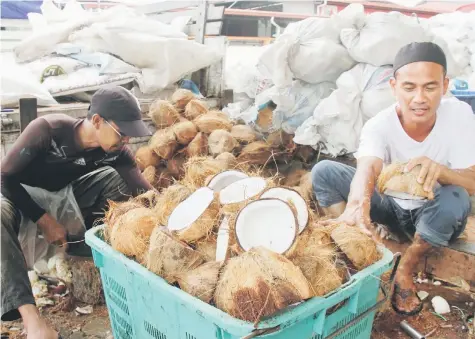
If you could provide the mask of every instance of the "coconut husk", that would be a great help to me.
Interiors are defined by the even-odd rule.
[[[108,209],[105,211],[104,222],[106,226],[104,230],[104,237],[106,241],[109,241],[113,226],[117,223],[117,219],[127,212],[133,209],[139,208],[144,206],[138,201],[133,199],[128,201],[120,202],[115,202],[111,200],[108,200]]]
[[[312,294],[308,281],[299,268],[283,256],[261,247],[256,247],[249,251],[229,260],[220,277],[215,294],[215,303],[218,308],[236,318],[252,322],[257,322],[261,319],[269,316],[293,304],[310,298]]]
[[[175,134],[175,139],[176,137],[177,142],[183,145],[188,145],[195,137],[198,133],[198,132],[197,128],[193,122],[186,120],[179,122],[172,126],[173,133]]]
[[[177,109],[181,111],[185,109],[186,105],[192,100],[196,97],[195,96],[190,90],[184,89],[177,89],[173,94],[171,100],[173,104],[176,108]]]
[[[201,239],[194,244],[195,250],[201,253],[204,257],[207,262],[215,261],[216,259],[216,252],[217,238],[216,234],[211,234],[209,237]]]
[[[117,219],[116,223],[112,228],[110,239],[111,245],[114,249],[122,253],[127,256],[134,257],[140,262],[144,261],[148,246],[150,236],[157,223],[157,219],[153,210],[142,207],[133,209],[125,213]]]
[[[334,245],[332,242],[327,230],[319,228],[314,225],[310,225],[300,234],[294,246],[287,256],[294,264],[300,268],[312,287],[313,296],[323,296],[341,286],[343,282],[343,278],[336,264],[337,260],[337,253]]]
[[[224,167],[229,168],[233,168],[237,167],[238,163],[236,158],[232,153],[228,152],[223,152],[215,157],[215,160],[222,162],[223,166]]]
[[[308,202],[312,201],[314,196],[311,172],[307,172],[306,174],[302,175],[299,186],[300,189],[298,190],[304,198]]]
[[[185,151],[186,156],[190,158],[193,157],[204,156],[208,155],[208,139],[207,135],[201,132],[199,132],[195,137],[188,145]]]
[[[218,155],[224,152],[232,152],[235,148],[239,147],[239,143],[232,137],[231,133],[225,130],[218,129],[212,132],[208,138],[209,153],[214,156]]]
[[[341,224],[335,227],[331,233],[331,237],[336,244],[347,257],[355,267],[357,270],[361,270],[373,264],[381,258],[381,254],[378,250],[375,241],[364,233],[357,227],[344,224]]]
[[[135,201],[147,208],[154,208],[159,198],[159,193],[155,190],[150,190],[148,191],[143,193],[133,198],[133,201]]]
[[[306,145],[301,145],[296,148],[295,157],[305,163],[310,163],[315,156],[316,155],[316,151],[310,146]]]
[[[163,190],[159,197],[154,209],[157,216],[158,223],[161,225],[166,226],[170,215],[177,206],[188,197],[191,195],[192,191],[187,187],[181,184],[176,183]]]
[[[208,113],[208,106],[206,102],[201,100],[193,99],[186,106],[184,114],[187,119],[193,120],[204,114]]]
[[[156,186],[158,179],[160,175],[160,170],[155,167],[151,166],[148,166],[142,173],[142,175],[147,182],[154,187]]]
[[[167,165],[167,169],[172,176],[176,179],[179,180],[183,177],[185,172],[184,167],[185,161],[186,163],[186,158],[185,154],[181,153],[180,153],[173,155],[172,159],[168,160]]]
[[[301,181],[302,177],[308,173],[309,172],[303,169],[296,169],[287,174],[282,182],[282,185],[285,186],[290,187],[299,186]]]
[[[152,272],[160,276],[171,284],[176,283],[177,277],[202,265],[205,261],[202,255],[198,252],[194,250],[189,246],[173,237],[164,227],[155,227],[150,237],[150,244],[148,253],[146,259],[146,267]]]
[[[173,175],[165,168],[160,171],[154,187],[159,190],[162,189],[166,188],[173,184],[175,181]]]
[[[296,146],[293,140],[294,135],[290,134],[287,133],[282,130],[278,130],[269,134],[265,139],[269,146],[275,149],[279,149],[294,150],[296,149]]]
[[[257,136],[253,128],[247,125],[235,125],[237,126],[233,126],[231,130],[231,134],[238,142],[247,144],[253,142],[257,140]]]
[[[219,275],[221,268],[221,263],[214,261],[204,263],[204,264],[192,270],[177,276],[177,280],[180,288],[191,295],[207,303],[209,303],[213,298]]]
[[[160,158],[150,147],[146,145],[139,148],[135,154],[135,158],[138,168],[142,171],[146,168],[150,166],[154,167],[158,166],[160,162]]]
[[[228,169],[223,162],[214,159],[209,157],[193,157],[189,158],[185,164],[185,175],[181,183],[190,188],[195,189],[205,186],[206,177],[207,178],[227,169]]]
[[[404,169],[407,163],[393,163],[383,169],[378,178],[377,185],[378,190],[382,195],[388,189],[393,191],[405,193],[416,196],[427,198],[431,201],[434,197],[434,192],[426,192],[423,188],[423,184],[419,184],[417,181],[418,176],[422,166],[419,165],[414,167],[410,172],[404,172]]]
[[[148,115],[152,120],[157,128],[160,129],[171,126],[180,120],[180,115],[174,107],[168,101],[164,100],[155,100],[150,106],[149,110]]]
[[[265,165],[272,161],[273,157],[273,151],[271,147],[267,143],[263,141],[257,141],[247,145],[242,149],[240,154],[237,158],[239,163],[246,163],[250,165]]]
[[[218,113],[214,112],[209,112],[202,115],[195,119],[194,122],[198,128],[199,131],[204,133],[209,134],[215,130],[220,129],[230,131],[232,127],[232,124],[227,117],[223,114]]]
[[[160,157],[164,159],[170,159],[173,155],[178,146],[178,144],[176,140],[175,135],[171,129],[163,129],[155,132],[155,133],[150,140],[149,144],[152,150]]]

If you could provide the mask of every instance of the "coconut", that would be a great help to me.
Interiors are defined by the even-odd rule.
[[[143,206],[147,208],[154,208],[159,198],[159,193],[155,190],[150,190],[148,191],[143,193],[135,197],[133,200],[137,202]]]
[[[177,277],[202,265],[205,261],[202,255],[186,244],[173,237],[164,227],[155,227],[150,237],[150,245],[146,260],[146,267],[152,272],[164,278],[167,282],[172,283],[176,282]]]
[[[427,198],[431,200],[435,197],[433,192],[426,192],[423,188],[423,184],[418,183],[417,178],[422,167],[420,165],[416,166],[409,172],[405,172],[404,169],[406,165],[405,163],[393,163],[383,169],[378,178],[377,184],[378,190],[381,194],[388,193],[396,193],[408,195],[413,198],[419,197],[421,199]]]
[[[208,182],[207,186],[216,192],[220,191],[224,188],[235,182],[249,177],[247,174],[240,171],[232,170],[228,170],[215,175]]]
[[[231,239],[230,228],[230,219],[231,219],[228,215],[224,215],[224,216],[219,227],[218,232],[216,239],[215,254],[215,260],[219,262],[223,262],[229,258],[230,254],[231,247],[233,243],[233,239]],[[234,242],[235,244],[235,239]]]
[[[216,160],[221,162],[223,165],[223,167],[229,168],[233,168],[237,166],[237,160],[235,156],[231,153],[227,152],[224,152],[215,157]]]
[[[182,181],[182,183],[188,187],[195,189],[204,186],[207,178],[228,169],[224,163],[214,159],[207,157],[191,157],[185,164],[185,175]]]
[[[201,132],[199,132],[191,142],[190,142],[185,151],[185,153],[189,158],[199,156],[204,156],[208,154],[208,139],[207,135]]]
[[[296,158],[299,159],[305,163],[310,163],[310,161],[314,158],[316,151],[310,146],[306,145],[302,145],[298,147],[295,154]]]
[[[240,162],[245,162],[249,164],[256,165],[266,165],[270,161],[272,161],[273,153],[272,149],[266,142],[262,141],[257,141],[247,145],[242,149],[240,154],[237,159]]]
[[[160,225],[167,226],[169,216],[178,205],[191,195],[192,191],[187,187],[183,185],[179,184],[174,184],[163,190],[161,195],[159,197],[154,209],[157,216],[158,221]]]
[[[177,89],[173,94],[171,100],[175,107],[180,110],[183,110],[189,102],[195,98],[195,95],[190,90],[184,89]]]
[[[178,144],[176,140],[175,135],[171,129],[163,129],[157,131],[150,140],[150,146],[155,153],[159,156],[164,159],[170,159],[173,155],[178,146]]]
[[[201,239],[194,244],[195,250],[201,253],[204,257],[207,262],[214,261],[216,261],[217,236],[215,234],[211,234],[209,237]]]
[[[154,187],[156,186],[160,173],[160,172],[157,168],[152,166],[148,166],[142,173],[142,175],[147,182]]]
[[[171,126],[180,120],[180,115],[172,105],[168,101],[164,100],[155,100],[150,106],[148,115],[152,120],[157,128],[160,129]]]
[[[187,119],[193,120],[204,114],[208,113],[208,106],[206,102],[201,100],[193,99],[186,106],[184,114]]]
[[[287,133],[282,130],[279,130],[269,134],[266,139],[267,144],[271,147],[275,149],[280,149],[278,148],[292,150],[296,148],[296,146],[294,142],[293,141],[293,135]]]
[[[269,316],[291,305],[310,298],[312,294],[308,281],[299,268],[283,256],[262,247],[258,247],[229,260],[221,275],[216,288],[215,297],[215,303],[218,308],[236,318],[252,322],[257,322],[261,319]]]
[[[190,271],[184,273],[177,276],[177,280],[180,288],[191,295],[207,303],[211,301],[214,295],[215,289],[217,284],[221,266],[219,262],[213,261],[215,262],[208,262]]]
[[[155,167],[159,165],[160,161],[160,159],[158,155],[148,146],[141,146],[137,151],[135,155],[135,159],[138,167],[142,172],[145,168],[151,166]]]
[[[306,174],[302,176],[300,182],[299,186],[300,190],[299,191],[304,198],[307,202],[312,201],[314,196],[311,172],[307,172]]]
[[[194,139],[198,132],[197,128],[193,122],[186,120],[183,121],[176,124],[172,126],[172,129],[178,142],[179,143],[183,145],[187,145]]]
[[[174,179],[172,174],[166,169],[164,169],[160,171],[158,176],[154,187],[157,189],[161,189],[166,188],[173,184],[174,183]]]
[[[232,124],[227,117],[221,114],[210,112],[196,118],[194,121],[200,132],[209,134],[215,130],[220,129],[230,131],[232,127]]]
[[[232,137],[241,143],[249,143],[253,142],[257,140],[257,136],[253,129],[250,126],[246,125],[237,125],[232,127],[231,132]]]
[[[175,208],[168,219],[167,228],[175,234],[179,240],[184,241],[188,243],[192,243],[209,235],[216,224],[218,220],[219,208],[219,203],[215,200],[213,190],[206,187],[202,187],[197,190]]]
[[[117,219],[127,212],[133,209],[139,208],[144,206],[140,202],[133,199],[123,202],[115,202],[111,200],[107,200],[109,205],[107,210],[105,211],[104,222],[106,226],[104,230],[104,236],[106,240],[110,240],[110,235],[112,231],[113,226],[117,224]]]
[[[297,236],[299,227],[294,212],[289,204],[279,199],[267,199],[267,198],[250,202],[239,212],[236,218],[234,229],[236,241],[242,251],[248,251],[252,248],[262,246],[280,254],[286,253],[293,245]]]
[[[305,200],[298,192],[294,190],[289,188],[279,187],[274,187],[268,189],[261,194],[260,198],[276,198],[288,203],[295,208],[297,213],[297,217],[299,229],[299,234],[307,227],[309,220],[309,212],[307,204]]]
[[[228,131],[219,129],[213,131],[208,138],[209,153],[214,156],[218,155],[224,152],[230,152],[240,145],[231,135]]]
[[[340,249],[347,257],[358,271],[371,265],[380,259],[381,255],[377,248],[375,241],[361,231],[358,227],[341,224],[334,228],[331,233],[331,237]]]
[[[142,207],[128,211],[118,218],[115,225],[113,226],[110,238],[111,246],[116,250],[127,256],[136,257],[139,262],[142,262],[145,258],[149,242],[150,236],[157,223],[157,219],[153,210]]]
[[[337,253],[335,247],[332,242],[327,230],[310,225],[300,234],[295,244],[287,258],[291,260],[294,264],[300,268],[312,287],[313,296],[322,296],[338,288],[343,282],[343,278],[336,265],[337,257]]]
[[[260,194],[268,185],[267,181],[263,178],[259,177],[249,177],[237,181],[223,188],[219,193],[219,200],[222,205],[235,204],[239,204]]]
[[[184,176],[185,171],[184,169],[184,165],[186,161],[186,156],[182,153],[178,153],[173,156],[172,159],[168,160],[167,165],[167,169],[171,175],[175,178],[180,179]]]

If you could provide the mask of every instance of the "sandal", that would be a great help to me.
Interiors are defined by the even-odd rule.
[[[398,295],[404,300],[414,295],[420,300],[415,292],[409,289],[401,289],[399,285],[395,283],[394,285],[394,289],[393,294],[391,298],[391,304],[395,312],[402,315],[411,316],[418,314],[421,310],[422,310],[423,306],[422,300],[419,304],[414,310],[410,311],[406,311],[398,309],[396,305],[396,300],[395,296]]]

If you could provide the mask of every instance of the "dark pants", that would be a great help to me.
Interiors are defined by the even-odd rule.
[[[385,195],[381,195],[376,191],[372,194],[370,216],[372,221],[389,226],[393,230],[412,234],[416,232],[427,242],[436,247],[447,246],[450,241],[457,238],[464,230],[471,207],[471,202],[467,191],[462,187],[451,185],[439,187],[435,192],[435,199],[427,202],[420,208],[409,210],[401,208],[393,198]],[[314,193],[320,206],[327,207],[340,202],[347,202],[351,183],[356,171],[355,168],[337,162],[325,160],[316,164],[312,170],[312,181]]]
[[[27,272],[27,268],[18,238],[18,234],[21,221],[21,215],[17,207],[7,198],[1,197],[1,204],[1,321],[17,320],[20,316],[18,307],[28,304],[35,304]],[[104,167],[88,174],[72,182],[74,195],[83,215],[87,228],[91,228],[94,218],[94,212],[101,212],[107,207],[107,200],[120,201],[128,198],[127,186],[118,173],[112,167]]]

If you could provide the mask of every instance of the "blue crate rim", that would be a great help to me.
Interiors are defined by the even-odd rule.
[[[393,253],[382,245],[378,245],[378,249],[383,255],[379,261],[353,275],[351,280],[350,280],[335,290],[322,297],[314,297],[296,305],[288,308],[271,317],[261,320],[257,326],[250,322],[238,319],[219,309],[194,297],[178,288],[169,284],[162,278],[138,263],[115,250],[103,240],[98,237],[96,233],[104,229],[105,225],[100,225],[90,229],[86,233],[86,243],[103,254],[112,256],[120,260],[125,267],[127,271],[136,271],[149,279],[153,279],[155,283],[159,283],[166,293],[170,293],[181,299],[185,307],[188,304],[193,306],[196,310],[208,314],[214,312],[218,312],[221,319],[226,326],[234,328],[239,327],[251,331],[258,329],[266,329],[293,323],[297,320],[326,310],[335,305],[334,298],[338,297],[343,300],[353,295],[360,287],[358,283],[359,280],[366,277],[380,275],[391,267],[393,263]]]

